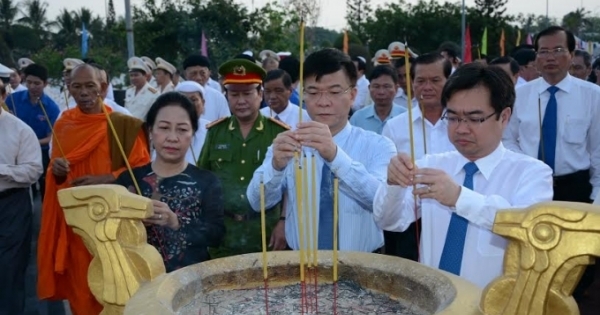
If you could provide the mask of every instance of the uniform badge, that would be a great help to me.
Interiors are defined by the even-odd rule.
[[[216,150],[225,150],[229,149],[229,144],[217,144],[215,147]]]
[[[234,74],[234,75],[245,76],[246,74],[246,70],[244,66],[240,65],[241,66],[235,66],[233,70]]]

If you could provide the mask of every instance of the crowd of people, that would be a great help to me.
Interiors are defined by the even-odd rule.
[[[0,260],[4,267],[0,272],[0,314],[22,314],[24,309],[24,284],[32,231],[32,187],[37,188],[43,207],[37,254],[38,281],[37,292],[39,299],[68,300],[74,315],[100,314],[102,308],[91,293],[86,278],[91,257],[81,238],[68,227],[56,195],[58,190],[82,185],[117,184],[153,200],[154,214],[145,221],[149,241],[163,257],[167,272],[211,259],[261,251],[260,184],[264,185],[270,250],[298,250],[300,246],[294,156],[304,156],[306,165],[317,170],[305,192],[318,211],[316,226],[304,221],[317,231],[319,250],[333,249],[333,178],[339,179],[339,250],[368,252],[398,256],[455,274],[483,288],[502,273],[505,240],[491,232],[497,210],[527,207],[540,202],[556,200],[592,203],[600,191],[600,125],[594,122],[600,117],[600,62],[575,49],[574,35],[556,25],[538,33],[533,46],[521,46],[510,56],[461,64],[457,51],[447,47],[419,55],[398,42],[376,53],[371,70],[363,56],[350,56],[336,49],[321,49],[300,60],[289,53],[279,54],[265,49],[256,60],[251,52],[240,53],[218,67],[218,74],[212,75],[210,59],[197,53],[186,57],[180,70],[162,58],[133,57],[128,60],[130,86],[122,106],[115,103],[108,73],[92,60],[64,59],[64,90],[54,99],[44,91],[48,83],[48,69],[24,57],[4,87],[0,126],[4,141],[0,156],[0,223],[1,227]],[[589,267],[574,295],[583,297],[594,276]]]

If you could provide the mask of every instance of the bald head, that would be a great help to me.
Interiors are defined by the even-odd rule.
[[[101,70],[89,64],[83,64],[74,68],[71,73],[71,82],[69,86],[69,91],[77,103],[78,108],[85,113],[90,114],[96,114],[101,112],[104,96],[107,90],[107,84],[102,77]]]
[[[72,82],[74,80],[76,76],[81,75],[82,72],[84,72],[86,76],[90,74],[94,77],[94,79],[98,81],[98,83],[102,83],[102,77],[101,70],[89,64],[83,64],[76,66],[71,72],[71,78]]]

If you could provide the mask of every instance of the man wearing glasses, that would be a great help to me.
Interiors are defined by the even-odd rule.
[[[505,132],[503,141],[507,148],[540,159],[552,168],[554,179],[554,200],[590,203],[600,193],[600,124],[597,120],[600,116],[600,87],[583,80],[576,79],[568,73],[572,65],[575,43],[574,35],[561,27],[553,26],[542,31],[536,36],[534,45],[537,53],[536,63],[543,76],[517,89],[514,114]],[[581,290],[577,290],[573,293],[576,298],[581,294]],[[588,277],[584,275],[583,284]]]
[[[281,201],[283,192],[287,192],[287,203],[282,213],[285,217],[285,237],[290,248],[297,250],[301,247],[298,228],[298,214],[294,154],[298,153],[306,163],[307,175],[304,180],[308,189],[303,189],[303,199],[310,205],[316,205],[317,216],[315,221],[306,219],[302,221],[312,231],[316,230],[317,245],[320,250],[333,250],[334,195],[333,190],[334,176],[339,179],[339,250],[370,252],[379,251],[384,244],[383,233],[374,223],[372,213],[374,196],[378,186],[385,181],[387,165],[396,152],[393,143],[385,137],[352,125],[348,122],[348,112],[352,107],[357,94],[357,70],[348,56],[335,49],[324,49],[309,55],[304,64],[304,101],[312,121],[300,123],[297,129],[279,134],[268,151],[263,164],[255,171],[247,191],[248,199],[254,211],[260,211],[260,181],[264,182],[266,208],[272,207]],[[303,207],[303,216],[313,207]],[[306,240],[311,239],[308,248],[314,248],[310,234]]]
[[[496,67],[487,67],[478,63],[471,63],[457,69],[444,86],[441,101],[446,111],[444,118],[447,122],[448,136],[457,151],[427,155],[413,164],[408,154],[400,153],[392,159],[388,167],[387,183],[380,185],[374,200],[373,215],[378,226],[388,231],[404,231],[420,217],[422,221],[420,261],[426,265],[459,275],[483,288],[492,280],[501,274],[506,241],[491,232],[496,212],[501,209],[526,207],[539,202],[551,200],[552,194],[551,168],[538,160],[506,149],[502,144],[502,134],[510,118],[515,96],[514,84],[505,71]]]

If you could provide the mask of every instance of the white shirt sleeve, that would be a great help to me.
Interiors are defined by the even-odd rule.
[[[0,164],[0,177],[10,182],[30,185],[36,182],[42,174],[43,170],[41,149],[37,137],[31,128],[27,127],[20,131],[20,138],[17,156],[15,165],[9,164]]]

